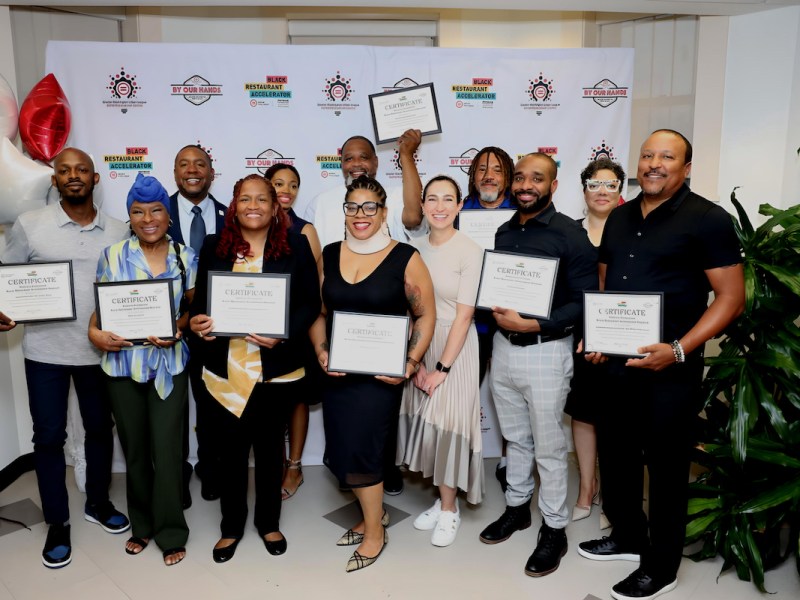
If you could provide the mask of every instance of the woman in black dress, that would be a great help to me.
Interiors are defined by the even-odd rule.
[[[419,254],[411,246],[391,240],[386,223],[386,194],[380,183],[363,175],[348,186],[343,206],[346,231],[345,241],[328,245],[323,251],[322,287],[323,311],[312,329],[312,341],[321,366],[328,370],[328,343],[334,311],[389,315],[406,315],[410,310],[414,326],[408,343],[405,379],[414,374],[432,338],[435,322],[435,303],[430,275]],[[323,415],[326,438],[325,463],[339,480],[341,486],[352,489],[361,506],[364,519],[344,534],[337,545],[359,545],[346,565],[347,572],[365,568],[376,561],[388,539],[385,532],[389,517],[383,509],[383,483],[386,452],[394,450],[404,378],[328,372],[327,388],[324,394]]]

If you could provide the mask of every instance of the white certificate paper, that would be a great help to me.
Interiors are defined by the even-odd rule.
[[[245,337],[252,333],[265,337],[288,339],[290,274],[258,273],[241,273],[210,271],[208,282],[208,299],[207,314],[214,320],[212,336]]]
[[[95,283],[96,314],[99,329],[110,331],[134,343],[145,343],[150,335],[164,340],[173,339],[177,333],[175,314],[173,306],[173,280],[154,279],[118,282]]]
[[[476,307],[491,310],[493,306],[515,310],[521,315],[537,318],[549,318],[552,302],[559,260],[557,258],[541,257],[491,251],[485,251]]]
[[[72,261],[18,264],[8,264],[0,265],[0,310],[17,323],[25,323],[70,320],[76,320],[72,266]]]
[[[640,357],[644,355],[637,352],[638,348],[661,342],[663,314],[663,293],[584,292],[584,352],[597,352],[613,356]]]
[[[369,95],[369,99],[376,142],[380,144],[397,140],[407,129],[419,129],[423,136],[442,132],[433,84],[429,83],[422,85]]]
[[[335,311],[333,315],[329,354],[328,370],[335,372],[356,373],[397,377],[405,377],[408,338],[409,320],[408,316],[393,316]]]
[[[510,220],[512,216],[516,211],[513,209],[471,209],[461,211],[458,216],[458,229],[480,245],[484,250],[493,250],[495,241],[495,233],[500,226]]]

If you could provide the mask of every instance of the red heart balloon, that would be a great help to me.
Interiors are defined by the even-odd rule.
[[[70,131],[71,115],[69,103],[55,76],[51,72],[34,86],[21,106],[19,116],[19,131],[22,142],[32,158],[49,162],[63,149]]]

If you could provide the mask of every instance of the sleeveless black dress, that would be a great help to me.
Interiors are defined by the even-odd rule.
[[[383,482],[387,451],[394,452],[403,386],[385,383],[370,376],[350,373],[343,377],[328,377],[323,397],[323,418],[326,441],[324,462],[345,488],[366,487]],[[328,314],[327,325],[329,340],[333,311],[343,311],[390,315],[406,315],[409,309],[405,289],[405,274],[406,266],[416,250],[407,244],[398,243],[372,273],[362,281],[352,284],[343,279],[339,270],[341,242],[327,245],[323,250],[324,272],[322,295]]]

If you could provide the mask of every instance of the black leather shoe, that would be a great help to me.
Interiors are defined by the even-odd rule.
[[[651,600],[661,595],[674,590],[677,585],[677,576],[666,582],[656,580],[651,577],[640,568],[636,570],[623,580],[612,587],[611,596],[618,600]]]
[[[589,559],[601,561],[622,560],[637,562],[640,560],[640,550],[636,548],[622,546],[610,537],[605,536],[600,539],[592,540],[580,543],[578,547],[578,553],[582,556]]]
[[[241,538],[235,538],[232,544],[225,547],[213,549],[212,554],[214,562],[219,563],[224,563],[231,559],[234,555]]]
[[[543,521],[538,536],[537,546],[527,562],[524,570],[526,575],[533,577],[539,577],[547,575],[558,569],[561,558],[567,553],[568,545],[564,528],[555,529],[550,527]]]
[[[216,500],[220,498],[220,494],[219,489],[215,482],[213,482],[206,478],[206,479],[201,480],[201,496],[204,500],[208,501],[212,501]]]
[[[404,484],[402,474],[399,468],[396,466],[387,470],[384,476],[384,490],[385,494],[393,496],[401,494],[404,488]]]
[[[495,474],[496,478],[500,484],[501,488],[504,493],[506,492],[508,487],[507,478],[507,467],[502,465],[502,468],[499,463],[496,467]]]
[[[480,541],[487,544],[496,544],[505,541],[516,531],[528,528],[531,524],[530,505],[527,503],[517,507],[507,507],[503,514],[499,518],[484,529],[479,536]]]
[[[285,537],[283,537],[279,540],[275,541],[270,541],[266,540],[266,538],[262,536],[262,539],[267,550],[270,555],[276,556],[281,555],[285,553],[287,549],[287,541]]]

